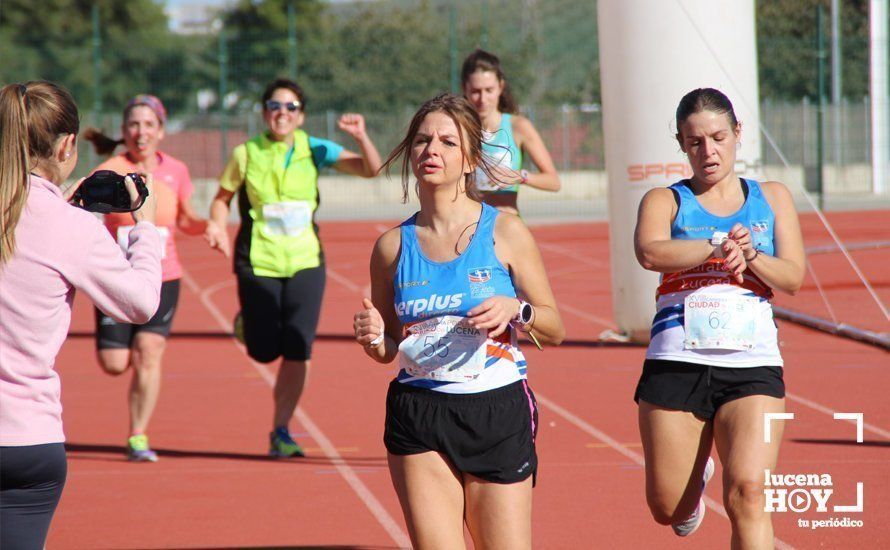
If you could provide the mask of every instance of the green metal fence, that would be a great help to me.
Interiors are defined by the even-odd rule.
[[[26,30],[38,13],[46,19],[51,1],[5,2],[0,17],[0,83],[46,77],[70,88],[83,112],[84,125],[95,125],[116,135],[124,102],[135,93],[148,92],[162,97],[171,115],[164,149],[187,162],[196,179],[216,178],[231,148],[262,129],[258,100],[265,83],[277,76],[297,77],[308,96],[306,130],[351,147],[348,137],[336,130],[336,118],[344,111],[365,113],[371,135],[384,155],[396,144],[417,104],[441,91],[457,91],[459,62],[476,47],[485,47],[500,55],[513,92],[545,140],[559,171],[570,173],[604,170],[595,2],[571,0],[397,0],[349,3],[327,3],[311,0],[244,0],[208,19],[204,31],[188,34],[169,32],[161,8],[152,0],[71,2],[41,34]],[[813,167],[819,159],[818,135],[824,136],[822,148],[825,163],[838,168],[867,165],[869,148],[866,57],[867,43],[862,36],[862,14],[848,11],[844,16],[843,66],[846,100],[827,108],[818,129],[818,53],[815,2],[799,1],[806,8],[781,17],[799,17],[798,28],[779,27],[775,10],[798,0],[757,1],[763,125],[773,133],[792,166]],[[84,149],[79,173],[84,173],[99,161]],[[762,158],[766,164],[778,164],[778,155],[764,143]],[[847,188],[835,182],[827,192],[841,193]]]

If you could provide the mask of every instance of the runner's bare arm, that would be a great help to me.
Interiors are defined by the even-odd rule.
[[[531,122],[524,117],[516,115],[513,119],[514,132],[518,147],[527,152],[533,163],[538,168],[538,173],[529,173],[525,184],[538,189],[550,191],[559,191],[561,187],[561,182],[552,158],[541,137]]]
[[[707,239],[691,240],[671,239],[671,225],[677,209],[671,190],[664,188],[657,188],[648,191],[641,201],[638,212],[638,218],[634,238],[635,251],[638,261],[645,269],[662,273],[674,273],[698,266],[714,255],[715,248]]]
[[[376,361],[389,364],[398,354],[398,346],[402,339],[401,332],[401,324],[395,312],[394,299],[393,280],[399,256],[400,240],[400,228],[396,227],[383,234],[377,241],[373,250],[370,263],[371,291],[372,310],[366,308],[355,314],[354,325],[357,341],[362,345],[367,355]],[[384,326],[384,339],[379,345],[372,344],[379,335],[379,329],[376,325],[378,315]]]
[[[178,229],[189,235],[199,235],[204,233],[207,227],[208,220],[200,217],[196,213],[190,199],[179,201],[176,221]]]
[[[334,166],[337,171],[368,178],[375,177],[383,164],[379,153],[366,131],[364,118],[361,114],[345,113],[338,122],[338,127],[354,139],[359,148],[360,154],[345,149],[341,152]]]
[[[507,213],[499,213],[494,230],[496,256],[510,269],[518,295],[534,306],[534,315],[530,324],[534,333],[543,344],[559,345],[565,337],[565,329],[546,273],[541,255],[533,236],[525,224],[518,216]],[[518,299],[510,298],[508,301],[510,318],[516,315],[519,305]],[[473,320],[478,323],[482,316]]]

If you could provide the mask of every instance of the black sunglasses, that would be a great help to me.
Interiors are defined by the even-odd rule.
[[[282,107],[286,108],[289,112],[295,112],[301,108],[301,102],[299,101],[287,102],[287,103],[275,100],[267,100],[265,103],[265,109],[271,112],[276,112],[282,108]]]

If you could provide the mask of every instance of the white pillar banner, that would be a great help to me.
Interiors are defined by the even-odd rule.
[[[655,293],[659,274],[642,270],[633,254],[633,233],[638,205],[643,195],[651,188],[668,185],[691,175],[691,170],[674,137],[676,107],[683,95],[696,88],[713,87],[725,93],[733,103],[742,128],[742,145],[737,155],[736,171],[740,176],[760,178],[760,139],[754,9],[754,0],[598,0],[598,24],[609,209],[612,288],[614,318],[618,327],[636,341],[648,341],[650,324],[655,311]]]

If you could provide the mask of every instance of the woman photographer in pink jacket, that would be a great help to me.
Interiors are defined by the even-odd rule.
[[[54,369],[55,358],[68,333],[75,288],[85,292],[99,308],[116,318],[136,323],[148,321],[158,307],[161,282],[161,241],[154,223],[156,203],[148,180],[149,195],[140,209],[132,212],[136,225],[129,237],[131,243],[126,257],[99,220],[91,213],[68,203],[80,181],[63,193],[59,186],[69,177],[77,162],[78,110],[69,92],[53,83],[40,81],[6,85],[0,92],[0,547],[5,550],[42,549],[67,476],[61,415],[60,380]],[[126,182],[135,204],[139,196],[131,182]]]

